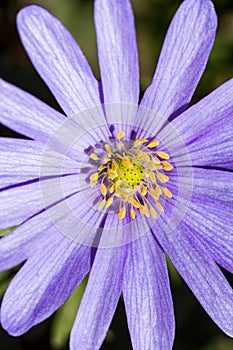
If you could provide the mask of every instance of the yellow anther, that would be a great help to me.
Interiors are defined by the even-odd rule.
[[[118,214],[118,218],[121,219],[123,219],[125,217],[126,213],[126,207],[125,206],[123,207],[122,208]]]
[[[95,181],[95,184],[98,180],[98,173],[95,173],[93,174],[89,177],[90,181],[90,182],[94,183]]]
[[[170,157],[167,153],[162,151],[157,151],[159,152],[156,152],[159,157],[165,159],[169,159]]]
[[[160,142],[157,140],[155,140],[151,142],[147,145],[147,148],[153,148],[159,145]]]
[[[158,171],[157,176],[158,180],[163,183],[167,182],[168,180],[169,182],[169,177],[166,175],[162,173],[159,173]]]
[[[99,158],[95,153],[91,153],[89,157],[93,160],[99,160]]]
[[[162,191],[160,187],[160,186],[157,185],[155,189],[155,195],[159,197],[162,193]]]
[[[113,201],[113,197],[112,197],[108,198],[108,199],[106,203],[106,208],[109,208],[111,205]]]
[[[159,211],[164,212],[164,208],[162,206],[159,202],[156,202],[156,205],[159,210]]]
[[[158,164],[157,166],[153,161],[149,161],[147,164],[150,170],[154,170],[157,169]],[[162,166],[161,167],[162,169]]]
[[[168,198],[172,198],[172,194],[168,189],[164,187],[165,188],[162,188],[163,191]]]
[[[132,207],[130,210],[130,214],[132,219],[135,219],[136,215],[136,213],[134,209]]]
[[[160,164],[161,162],[159,158],[154,156],[152,158],[155,163],[156,164]]]
[[[146,196],[147,192],[147,187],[143,187],[141,191],[141,195],[144,196]]]
[[[102,210],[106,203],[106,200],[104,199],[99,203],[98,208],[99,211]]]
[[[148,154],[144,152],[142,152],[142,156],[141,156],[144,161],[148,163],[150,162],[150,158]]]
[[[129,159],[125,158],[123,158],[122,161],[123,166],[128,167],[126,168],[131,168],[132,166],[132,164]]]
[[[109,154],[110,153],[112,152],[112,149],[110,145],[109,144],[105,144],[105,148]]]
[[[143,207],[143,214],[147,217],[151,216],[150,215],[150,212],[148,207],[146,203],[145,203]]]
[[[118,145],[117,146],[120,151],[124,146],[124,144],[122,143],[118,143]]]
[[[149,172],[149,176],[152,182],[155,183],[156,183],[156,180],[155,173],[151,171]]]
[[[134,143],[134,147],[138,147],[141,143],[141,140],[136,140]]]
[[[103,196],[105,196],[107,194],[107,190],[105,185],[102,183],[100,185],[100,190]]]
[[[161,195],[162,191],[160,187],[158,186],[157,185],[155,189],[150,189],[150,192],[153,197],[155,200],[156,201],[158,200],[160,195]]]
[[[162,161],[163,167],[164,165],[164,170],[167,171],[169,171],[173,169],[173,167],[170,163],[166,161]]]
[[[130,203],[136,208],[140,208],[141,204],[135,199],[134,198],[130,198],[129,203]]]
[[[156,170],[159,170],[163,169],[162,165],[157,164],[159,165],[155,165]]]
[[[152,207],[150,207],[150,213],[154,219],[155,218],[157,217],[157,214],[154,208]]]
[[[113,171],[108,171],[108,177],[110,180],[114,180],[117,176],[117,173]]]
[[[140,205],[139,210],[141,214],[148,216],[149,212],[148,206],[147,206],[145,202],[143,205]]]
[[[109,188],[109,193],[113,193],[115,189],[115,185],[113,183]]]
[[[113,160],[111,165],[111,169],[112,171],[116,171],[117,167],[117,162],[116,164],[115,160]]]
[[[137,139],[134,143],[134,147],[137,147],[142,144],[147,142],[148,140],[145,138],[141,138],[143,139]]]
[[[124,173],[123,172],[119,167],[117,170],[117,173],[119,177],[123,177]]]
[[[105,169],[105,166],[102,166],[102,165],[98,167],[98,171],[100,172]]]
[[[140,205],[139,210],[141,214],[144,214],[144,206],[142,205]]]
[[[124,137],[125,133],[124,131],[120,131],[117,135],[117,137],[119,140]]]

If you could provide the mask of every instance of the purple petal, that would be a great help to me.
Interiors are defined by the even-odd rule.
[[[188,227],[191,228],[194,233],[199,240],[205,245],[207,250],[215,261],[223,267],[233,273],[233,258],[232,254],[233,248],[233,218],[232,212],[226,207],[219,208],[217,201],[209,201],[208,204],[202,205],[195,203],[195,199],[193,204],[192,202],[186,215],[184,220]]]
[[[0,188],[14,185],[29,181],[35,180],[43,177],[60,176],[67,174],[72,174],[80,172],[80,165],[79,163],[67,158],[61,154],[52,151],[48,152],[43,145],[34,141],[17,139],[0,138],[0,161],[1,165]]]
[[[34,253],[16,275],[6,291],[2,304],[1,313],[1,321],[4,328],[11,334],[17,336],[26,332],[29,328],[49,317],[66,299],[71,294],[87,273],[90,268],[91,262],[91,248],[77,245],[79,244],[73,242],[61,235],[59,239],[54,235],[48,235],[46,240],[39,247],[35,247]]]
[[[1,93],[0,106],[0,122],[6,126],[24,135],[41,142],[46,142],[49,138],[64,122],[67,118],[28,93],[0,79],[0,89]]]
[[[163,233],[161,228],[156,227],[155,235],[164,250],[168,255],[175,267],[188,285],[203,307],[217,325],[227,334],[233,336],[233,291],[226,279],[212,258],[205,246],[196,238],[195,233],[183,224],[179,229],[169,234]]]
[[[149,233],[129,246],[127,259],[125,267],[123,288],[123,292],[129,329],[130,331],[132,344],[134,349],[164,349],[168,350],[172,348],[174,337],[174,328],[175,330],[173,307],[167,270],[165,255],[154,237]]]
[[[99,60],[101,75],[101,79],[103,87],[104,103],[117,103],[138,104],[139,92],[139,70],[137,48],[133,13],[129,0],[95,0],[95,22],[97,38]]]
[[[46,212],[44,212],[34,217],[18,227],[16,229],[0,240],[0,271],[2,271],[13,267],[27,259],[32,253],[32,249],[34,249],[34,246],[40,246],[44,242],[46,238],[50,234],[48,233],[51,229],[53,235],[55,230],[53,227],[53,223],[49,220]]]
[[[233,156],[233,125],[232,121],[233,105],[232,101],[233,89],[233,79],[232,79],[217,89],[195,105],[190,108],[176,119],[172,121],[171,125],[181,136],[186,146],[194,166],[199,166],[221,167],[222,168],[233,169],[233,164],[232,160]],[[161,133],[160,136],[166,138],[168,146],[173,147],[173,152],[172,156],[176,158],[176,164],[183,165],[179,160],[179,156],[182,159],[183,150],[176,147],[176,140],[173,134],[167,134],[166,126]]]
[[[18,28],[22,42],[31,60],[39,74],[44,80],[67,115],[71,116],[83,110],[93,107],[100,104],[98,83],[94,77],[90,67],[83,54],[73,38],[60,22],[52,15],[44,9],[35,5],[31,5],[20,11],[17,20]]]
[[[233,257],[232,253],[233,249],[233,217],[232,212],[233,190],[233,173],[219,170],[202,169],[194,168],[194,183],[192,199],[187,214],[184,218],[185,223],[195,231],[195,234],[205,246],[216,262],[233,273]]]
[[[115,248],[113,249],[98,249],[90,275],[89,279],[71,334],[70,346],[71,350],[82,349],[91,350],[95,350],[99,349],[105,337],[119,299],[122,285],[123,271],[126,252],[124,248]]]
[[[146,91],[141,104],[150,109],[154,109],[157,114],[167,118],[174,113],[177,115],[186,108],[191,98],[205,67],[214,40],[216,28],[216,16],[212,2],[208,0],[187,0],[182,3],[173,20],[167,33],[160,57],[152,83]]]
[[[3,189],[0,193],[1,210],[0,211],[0,229],[2,229],[18,225],[30,217],[59,202],[66,201],[67,197],[71,196],[82,190],[78,188],[77,175],[71,175],[66,177],[52,177],[48,179],[34,179],[18,185]],[[58,210],[60,216],[59,206],[52,210]]]

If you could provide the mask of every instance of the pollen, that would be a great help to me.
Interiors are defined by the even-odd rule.
[[[168,200],[172,198],[172,193],[169,189],[169,186],[164,187],[163,183],[168,183],[170,179],[166,172],[172,172],[173,166],[169,161],[170,157],[168,153],[156,149],[160,145],[160,141],[155,139],[150,141],[146,138],[137,139],[133,142],[129,140],[124,140],[125,135],[124,131],[119,131],[115,140],[101,145],[100,150],[90,154],[90,159],[96,161],[96,170],[89,178],[91,188],[98,186],[101,198],[98,207],[98,211],[109,210],[117,211],[119,220],[123,220],[127,216],[133,221],[139,214],[156,219],[162,213],[164,213],[164,206],[161,204],[160,197]]]

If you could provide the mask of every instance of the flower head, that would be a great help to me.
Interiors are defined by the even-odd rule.
[[[97,82],[83,54],[71,36],[58,20],[41,7],[32,5],[20,11],[17,24],[22,42],[33,64],[52,92],[65,113],[59,113],[27,93],[1,80],[0,118],[3,124],[27,136],[33,140],[0,139],[2,170],[0,197],[1,201],[1,228],[18,227],[0,241],[0,266],[2,270],[26,261],[9,286],[3,299],[0,322],[11,335],[20,335],[52,314],[67,298],[90,270],[89,280],[71,333],[71,349],[99,349],[108,329],[120,295],[123,291],[128,324],[134,349],[172,349],[174,334],[174,316],[165,256],[165,252],[209,315],[225,333],[232,335],[233,325],[232,290],[217,264],[232,272],[233,218],[232,214],[233,168],[232,79],[195,105],[186,110],[204,68],[213,43],[216,27],[216,17],[212,2],[208,0],[185,0],[178,10],[168,30],[153,80],[139,104],[139,69],[133,15],[129,0],[95,0],[95,21],[101,77],[101,83]]]

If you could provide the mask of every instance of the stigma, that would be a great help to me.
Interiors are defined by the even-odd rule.
[[[117,208],[118,218],[123,219],[128,212],[133,221],[137,215],[144,215],[147,217],[157,218],[158,214],[164,212],[164,208],[161,202],[162,197],[172,198],[172,194],[166,185],[169,180],[168,172],[172,170],[173,166],[169,161],[170,157],[168,153],[159,150],[159,140],[142,138],[134,141],[130,141],[124,140],[125,133],[121,130],[117,135],[117,139],[110,143],[103,144],[100,151],[88,155],[96,167],[96,171],[89,178],[90,186],[94,187],[98,185],[101,197],[97,210],[101,211],[111,207]]]

